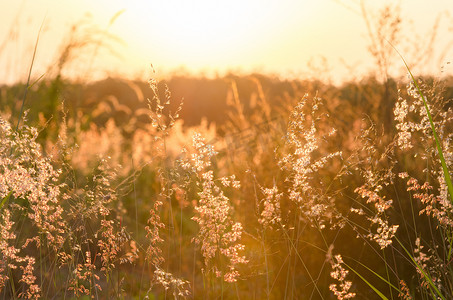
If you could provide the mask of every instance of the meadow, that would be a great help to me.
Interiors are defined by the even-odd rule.
[[[35,80],[0,87],[0,298],[8,299],[332,299],[451,299],[453,295],[453,188],[450,174],[453,167],[453,77],[412,76],[407,64],[408,78],[392,78],[386,71],[387,61],[377,60],[380,73],[338,85],[314,79],[282,79],[261,74],[239,75],[231,74],[214,78],[175,75],[164,80],[111,78],[94,82],[78,82],[65,77],[61,72]]]
[[[176,77],[164,82],[134,82],[121,79],[110,79],[84,86],[60,79],[39,82],[29,89],[26,101],[27,112],[20,116],[24,85],[2,86],[1,159],[2,238],[1,293],[4,298],[79,298],[85,296],[97,298],[178,298],[331,299],[396,297],[419,299],[452,295],[450,275],[451,202],[426,109],[414,85],[392,82],[390,97],[385,99],[385,87],[373,77],[338,87],[314,81],[282,81],[261,75],[232,76],[214,79]],[[451,78],[438,82],[431,78],[419,79],[442,147],[447,168],[451,170],[451,103],[446,100],[452,97]],[[186,94],[192,97],[183,100],[174,94]]]

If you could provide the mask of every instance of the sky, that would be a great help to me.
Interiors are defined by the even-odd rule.
[[[426,0],[375,1],[341,0],[164,0],[0,0],[0,64],[2,68],[0,82],[7,83],[26,80],[32,60],[34,49],[37,44],[31,78],[51,76],[59,72],[58,62],[63,53],[68,54],[61,70],[62,75],[82,80],[99,79],[108,76],[121,76],[146,80],[151,71],[163,76],[174,73],[183,74],[192,73],[210,76],[231,72],[241,74],[259,72],[287,77],[310,78],[315,77],[336,82],[353,79],[378,70],[369,49],[371,40],[363,14],[365,10],[374,31],[379,9],[391,3],[393,15],[400,8],[402,34],[397,38],[397,47],[415,71],[437,75],[452,74],[453,46],[453,4],[451,0],[431,0],[428,8]],[[402,62],[392,49],[390,75],[404,73]],[[430,39],[437,19],[437,36],[433,43]],[[72,43],[72,47],[65,48],[73,51],[64,52],[65,47]],[[433,52],[426,52],[431,44]]]

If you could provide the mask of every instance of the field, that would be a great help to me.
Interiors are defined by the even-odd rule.
[[[378,72],[362,79],[336,85],[316,79],[283,79],[261,74],[219,76],[214,78],[176,75],[160,81],[154,78],[139,80],[113,78],[92,82],[78,82],[59,74],[26,82],[0,86],[0,298],[5,299],[183,299],[451,299],[453,295],[453,187],[450,175],[453,168],[453,78],[411,75],[406,79],[390,77],[384,68],[387,62],[378,63]]]
[[[85,86],[59,80],[38,83],[29,90],[26,101],[29,111],[19,119],[21,104],[14,96],[25,91],[22,85],[2,87],[2,195],[2,293],[4,297],[80,297],[85,294],[101,298],[120,297],[133,298],[175,296],[199,298],[333,298],[332,290],[341,298],[355,293],[359,298],[376,298],[373,287],[390,297],[408,289],[414,298],[430,297],[435,287],[444,295],[451,295],[449,253],[451,204],[430,125],[422,101],[412,85],[405,86],[392,82],[389,99],[384,98],[384,86],[372,78],[338,87],[315,82],[283,81],[257,75],[214,79],[176,78],[160,83],[152,80],[148,83],[111,79]],[[430,108],[447,165],[451,169],[451,105],[446,101],[453,93],[447,79],[439,83],[427,78],[421,88],[430,101]],[[182,103],[177,93],[192,96]]]

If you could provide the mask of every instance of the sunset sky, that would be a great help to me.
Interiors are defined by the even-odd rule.
[[[144,0],[121,1],[117,0],[53,0],[26,0],[20,1],[0,0],[0,62],[2,66],[0,82],[12,82],[26,79],[39,29],[43,24],[32,75],[36,78],[49,73],[49,65],[54,65],[70,37],[69,33],[72,26],[79,24],[76,41],[90,41],[86,36],[93,37],[93,28],[106,31],[112,38],[105,38],[111,50],[107,52],[107,47],[92,46],[85,48],[85,53],[64,69],[67,74],[79,78],[94,79],[116,74],[144,79],[152,64],[159,75],[171,72],[193,72],[209,75],[228,72],[263,72],[290,76],[307,77],[318,76],[336,81],[341,78],[352,78],[375,68],[368,51],[369,37],[362,13],[360,1],[350,0],[232,0],[228,1],[196,0],[168,0],[164,1]],[[413,44],[428,45],[430,32],[439,16],[438,36],[434,45],[435,51],[420,68],[418,72],[452,73],[452,66],[446,62],[453,60],[453,5],[451,0],[434,0],[429,2],[422,0],[404,0],[399,1],[364,1],[363,4],[371,18],[385,3],[400,3],[404,39],[398,47],[409,61],[415,57]]]

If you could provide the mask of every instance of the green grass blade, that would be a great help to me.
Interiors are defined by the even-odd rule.
[[[444,300],[446,300],[446,299],[438,289],[434,283],[432,279],[428,273],[418,264],[410,253],[397,238],[395,238],[396,240],[404,250],[409,257],[416,266],[419,271],[421,272],[424,277],[428,282],[432,292],[433,289],[439,297]]]
[[[29,87],[28,85],[28,89],[30,89],[37,83],[45,76],[45,73],[43,73],[40,77],[33,82]]]
[[[0,204],[0,210],[8,200],[12,194],[13,192],[14,191],[10,191],[2,200]]]
[[[428,106],[427,101],[421,89],[411,71],[407,63],[404,58],[396,48],[392,44],[392,46],[401,58],[404,64],[410,75],[413,82],[417,89],[424,104],[430,124],[432,130],[441,164],[443,170],[444,178],[448,188],[448,193],[450,197],[450,201],[453,205],[453,186],[450,174],[443,153],[439,137],[438,137],[432,117]],[[451,245],[453,240],[453,236],[449,238],[450,248],[447,257],[450,261],[452,253],[452,249]]]
[[[345,263],[346,267],[353,271],[356,275],[364,281],[368,286],[372,288],[379,297],[384,300],[388,300],[388,298],[384,295],[375,287],[362,276],[356,271],[351,267]]]
[[[371,269],[370,268],[359,261],[352,258],[350,258],[360,265],[365,268],[372,273],[377,277],[386,283],[391,287],[397,291],[401,293],[403,292],[389,281]]]
[[[444,175],[445,180],[448,187],[450,197],[450,201],[453,205],[453,186],[449,172],[446,164],[441,145],[439,137],[438,137],[430,111],[428,107],[427,101],[417,82],[410,69],[404,58],[396,48],[392,46],[401,58],[413,81],[421,97],[424,104],[431,127],[436,144]]]
[[[38,45],[45,19],[44,19],[38,32],[37,39],[35,43],[35,45],[31,63],[30,68],[28,74],[28,78],[27,80],[26,87],[22,101],[21,107],[16,127],[16,131],[18,130],[22,116],[24,108],[24,106],[26,98],[30,85],[30,83],[31,75],[35,59]],[[42,75],[41,77],[37,80],[41,79]]]

